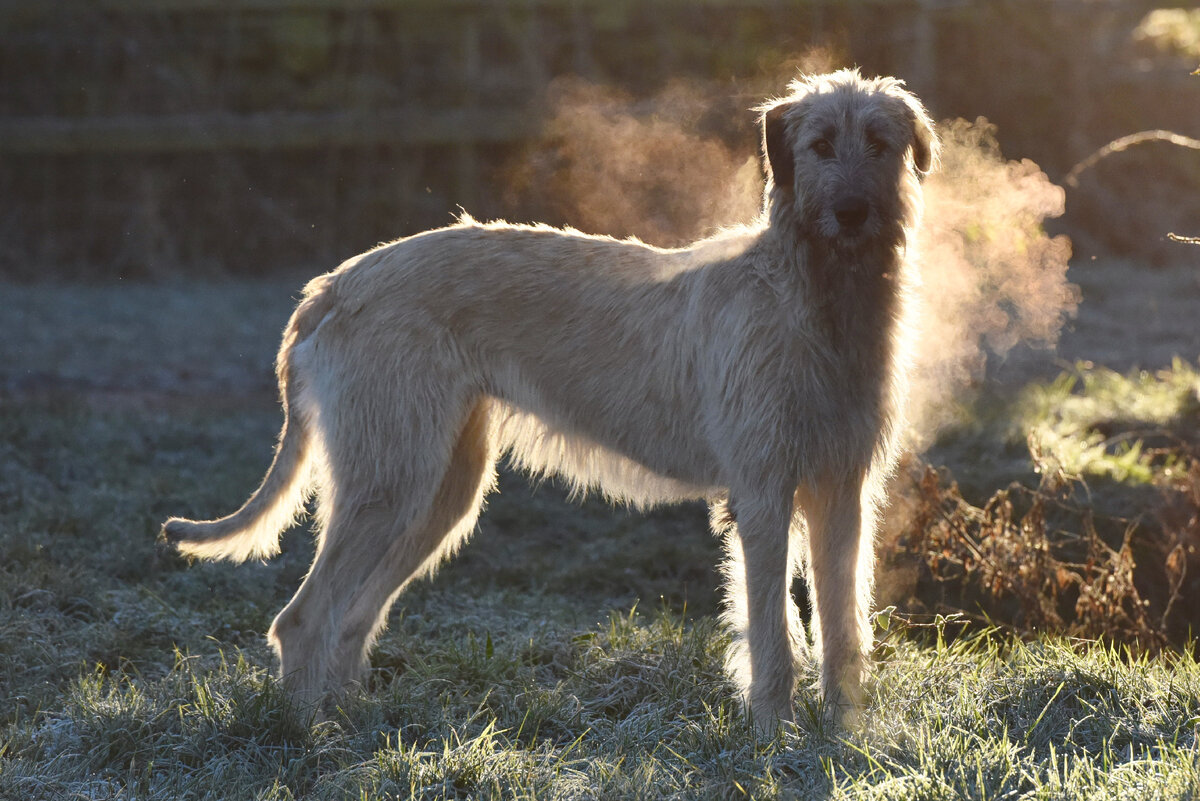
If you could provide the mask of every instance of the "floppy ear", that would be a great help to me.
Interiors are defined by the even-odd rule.
[[[790,197],[794,192],[794,157],[788,138],[783,115],[790,103],[779,103],[766,109],[762,115],[763,145],[767,164],[774,186]]]
[[[912,146],[914,166],[921,177],[929,174],[937,163],[940,144],[932,123],[925,109],[916,98],[906,93],[904,100],[909,112],[913,131],[913,139]]]

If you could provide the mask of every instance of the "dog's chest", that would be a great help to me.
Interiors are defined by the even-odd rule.
[[[796,340],[787,349],[788,357],[783,361],[788,374],[776,377],[773,382],[786,388],[779,400],[779,408],[774,417],[780,422],[775,446],[787,452],[787,459],[801,475],[828,469],[856,469],[869,463],[880,445],[890,434],[896,414],[893,389],[896,368],[892,331],[887,327],[861,320],[847,322],[847,327],[834,336],[827,335]]]

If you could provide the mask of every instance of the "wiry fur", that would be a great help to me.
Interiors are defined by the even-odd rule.
[[[806,636],[788,590],[794,573],[806,572],[815,602],[814,633],[824,699],[835,708],[856,703],[868,646],[875,518],[883,480],[894,459],[905,394],[904,322],[910,268],[907,247],[921,205],[918,176],[931,168],[937,145],[923,108],[895,79],[867,80],[847,71],[795,81],[788,96],[761,107],[769,178],[762,221],[674,251],[556,228],[471,221],[383,245],[310,282],[286,332],[277,365],[286,418],[275,460],[262,486],[237,513],[216,522],[167,521],[164,534],[186,554],[236,560],[270,555],[310,490],[316,493],[320,524],[317,557],[304,583],[270,629],[285,681],[301,700],[314,701],[358,676],[393,599],[414,578],[431,570],[470,534],[502,452],[531,472],[562,475],[578,490],[594,488],[636,506],[699,496],[712,501],[714,528],[728,543],[726,618],[738,633],[729,666],[760,726],[787,719]]]

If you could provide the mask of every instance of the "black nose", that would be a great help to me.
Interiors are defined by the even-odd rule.
[[[868,217],[869,205],[865,198],[854,196],[843,198],[835,202],[833,209],[837,221],[844,228],[849,229],[858,228]]]

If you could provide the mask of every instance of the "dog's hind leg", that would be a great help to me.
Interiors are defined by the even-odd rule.
[[[789,553],[788,633],[797,672],[809,665],[812,658],[801,613],[791,589],[794,585],[797,578],[805,577],[807,554],[807,524],[798,508],[794,513],[789,532]]]
[[[354,590],[354,597],[346,614],[335,650],[350,674],[331,677],[335,686],[353,679],[365,669],[368,651],[376,636],[383,629],[391,602],[412,580],[432,572],[442,560],[452,555],[465,541],[473,530],[486,495],[495,488],[497,449],[490,399],[478,402],[471,411],[452,450],[448,468],[443,475],[431,507],[423,517],[393,542],[365,582]]]
[[[445,426],[446,434],[456,436],[449,448],[441,443],[428,443],[426,454],[449,451],[446,459],[415,466],[402,487],[359,485],[350,480],[335,488],[329,500],[332,507],[318,557],[298,593],[273,623],[270,636],[278,652],[285,684],[300,703],[315,703],[328,691],[337,690],[362,676],[370,643],[384,624],[391,601],[410,580],[432,570],[444,556],[453,551],[473,529],[483,497],[494,486],[496,451],[490,400],[479,399],[464,419]],[[424,430],[437,431],[435,412],[425,408],[419,412]]]

